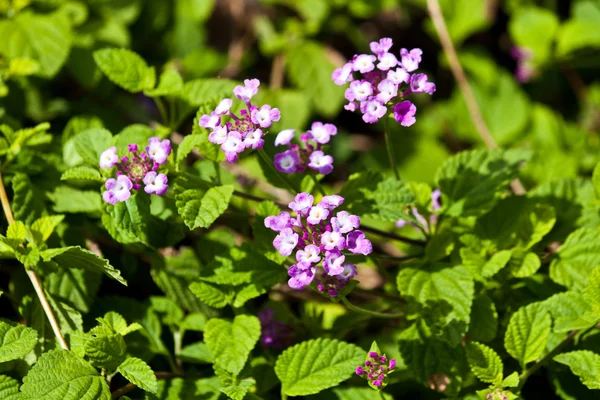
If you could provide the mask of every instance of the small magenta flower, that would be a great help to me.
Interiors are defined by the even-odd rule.
[[[332,78],[337,85],[344,85],[350,81],[349,87],[345,92],[345,98],[350,102],[343,107],[352,112],[359,110],[363,116],[363,120],[367,123],[375,123],[380,119],[390,115],[392,109],[395,120],[404,126],[411,126],[415,121],[416,107],[409,101],[405,100],[408,95],[415,93],[422,93],[433,94],[436,89],[435,84],[428,81],[427,75],[420,73],[410,74],[417,70],[422,59],[422,52],[419,48],[410,50],[404,48],[400,50],[400,61],[393,53],[389,52],[393,43],[390,38],[383,38],[376,42],[371,42],[370,47],[375,56],[363,54],[355,55],[351,61],[333,72]],[[352,76],[352,72],[358,72],[363,75],[356,79]],[[375,60],[379,61],[375,68]]]
[[[100,166],[105,169],[117,167],[117,179],[111,178],[106,181],[105,186],[107,190],[103,194],[103,199],[108,203],[113,205],[119,202],[126,201],[131,195],[131,190],[140,190],[143,183],[145,192],[149,194],[164,195],[168,189],[168,179],[165,174],[156,172],[161,164],[165,164],[172,151],[170,141],[166,139],[161,140],[157,137],[152,137],[148,140],[148,144],[140,154],[138,144],[128,144],[128,151],[130,155],[119,158],[114,146],[103,152],[100,157]]]
[[[516,62],[517,62],[517,66],[514,73],[516,80],[520,83],[525,83],[529,81],[537,75],[538,73],[532,61],[533,57],[533,51],[528,48],[515,46],[511,48],[511,55]]]
[[[100,157],[100,168],[106,169],[114,167],[118,162],[119,158],[116,152],[116,146],[113,146],[103,152]]]
[[[396,366],[396,360],[394,359],[388,360],[385,355],[381,355],[376,343],[374,341],[372,348],[378,349],[375,351],[370,351],[368,354],[363,366],[358,366],[356,369],[356,374],[368,380],[369,386],[377,390],[383,389],[387,384],[389,374],[392,373]]]
[[[116,178],[118,179],[109,178],[105,183],[105,188],[108,190],[103,193],[103,199],[108,203],[113,205],[119,202],[126,201],[131,195],[130,190],[132,189],[133,185],[131,181],[126,175],[121,175]]]
[[[397,228],[403,228],[407,224],[411,225],[415,229],[426,233],[430,231],[433,226],[437,224],[439,211],[441,208],[440,198],[441,200],[441,191],[437,189],[431,192],[431,205],[429,209],[424,210],[428,216],[428,219],[421,214],[415,206],[411,210],[414,218],[413,222],[402,219],[398,220],[395,224]]]
[[[307,193],[299,193],[288,206],[296,213],[295,217],[286,212],[265,218],[265,226],[278,233],[273,242],[274,247],[284,256],[290,256],[295,250],[295,257],[296,263],[288,268],[289,279],[288,284],[292,289],[301,290],[312,283],[318,291],[331,297],[336,297],[340,292],[356,274],[357,270],[355,266],[346,262],[346,254],[369,254],[372,249],[371,243],[362,232],[356,230],[360,225],[360,218],[345,211],[334,212],[345,200],[339,195],[324,196],[319,203],[314,204],[314,197]],[[347,247],[345,243],[352,240],[352,248]]]
[[[304,134],[300,135],[300,144],[291,144],[294,137],[294,130],[290,129],[282,131],[278,134],[275,140],[275,146],[287,145],[288,149],[281,153],[275,155],[274,160],[275,167],[280,171],[288,174],[305,171],[307,167],[320,174],[326,175],[333,171],[333,157],[325,154],[322,150],[322,146],[330,141],[331,137],[337,135],[337,128],[331,124],[324,124],[320,122],[314,122],[309,130]]]
[[[264,129],[271,127],[272,123],[280,120],[280,110],[267,104],[258,107],[251,104],[251,100],[257,93],[261,82],[257,79],[246,79],[243,86],[239,85],[234,88],[233,92],[235,97],[245,102],[248,109],[240,111],[240,115],[235,115],[231,110],[233,103],[232,99],[226,98],[220,102],[213,112],[200,116],[199,125],[204,128],[212,130],[207,139],[212,143],[220,145],[227,161],[233,163],[239,158],[239,154],[243,153],[246,149],[261,149],[264,145]]]

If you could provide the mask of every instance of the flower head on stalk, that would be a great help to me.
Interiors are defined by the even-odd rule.
[[[428,234],[432,227],[437,224],[439,211],[441,208],[440,197],[441,199],[441,192],[438,188],[431,193],[431,204],[428,210],[424,210],[429,213],[429,218],[427,219],[420,214],[416,206],[411,209],[415,221],[409,221],[402,219],[396,221],[396,227],[401,228],[408,224],[417,230],[421,230]]]
[[[248,149],[261,149],[264,144],[264,130],[280,119],[280,111],[267,104],[260,106],[252,105],[251,100],[257,93],[260,83],[259,79],[246,79],[243,86],[239,85],[234,88],[233,92],[236,98],[243,101],[246,105],[246,109],[240,111],[240,115],[235,115],[231,110],[233,103],[232,99],[227,98],[222,100],[213,112],[203,115],[198,122],[201,127],[212,130],[207,139],[212,143],[220,145],[228,162],[234,163],[238,158],[239,154]]]
[[[148,145],[140,152],[137,144],[128,144],[129,156],[118,157],[116,146],[110,147],[101,154],[99,164],[100,168],[107,169],[117,167],[116,178],[109,178],[105,183],[106,190],[103,194],[104,201],[110,204],[125,201],[131,196],[131,190],[140,190],[143,184],[145,193],[160,195],[165,194],[168,188],[168,177],[163,173],[157,172],[160,166],[165,164],[172,150],[170,141],[166,139],[162,140],[157,137],[153,137],[148,140]]]
[[[295,252],[296,263],[289,267],[288,273],[290,277],[288,284],[292,289],[301,290],[313,283],[318,291],[331,297],[336,297],[357,273],[356,267],[346,261],[346,255],[351,254],[369,255],[372,251],[372,244],[358,228],[360,227],[360,218],[345,211],[335,211],[345,201],[340,195],[324,196],[316,205],[313,196],[307,193],[299,193],[288,206],[297,216],[293,216],[288,212],[282,212],[278,215],[265,218],[265,226],[278,233],[273,242],[274,247],[284,256],[289,256]]]
[[[324,124],[320,122],[314,122],[309,130],[305,133],[299,136],[299,144],[293,144],[292,141],[295,137],[293,129],[285,130],[279,133],[275,140],[275,146],[287,145],[288,149],[275,155],[274,160],[275,167],[281,172],[289,174],[305,171],[307,167],[311,169],[317,173],[326,175],[333,171],[333,157],[324,153],[321,147],[329,142],[331,137],[337,135],[337,128],[332,124]]]
[[[388,375],[396,368],[396,359],[389,359],[380,351],[375,342],[374,341],[371,349],[368,353],[364,364],[356,368],[356,374],[368,380],[369,386],[377,390],[382,390],[387,384]]]
[[[415,72],[418,68],[422,58],[422,49],[409,50],[402,48],[397,56],[389,51],[393,44],[391,38],[383,38],[376,42],[370,42],[370,48],[374,55],[361,54],[355,55],[351,61],[333,72],[332,79],[338,85],[350,84],[345,93],[345,97],[349,102],[344,108],[350,111],[359,110],[363,116],[363,120],[368,123],[374,123],[382,118],[392,110],[394,119],[403,126],[408,127],[415,123],[416,106],[411,102],[405,99],[408,95],[415,93],[426,93],[432,95],[436,89],[435,83],[429,82],[426,74]],[[353,76],[353,72],[359,75],[357,79]]]
[[[261,336],[260,341],[263,348],[270,348],[279,349],[287,347],[292,344],[294,337],[294,332],[291,326],[275,319],[275,311],[270,308],[266,308],[257,315],[261,324]]]

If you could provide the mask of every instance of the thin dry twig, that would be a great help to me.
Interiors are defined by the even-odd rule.
[[[43,309],[48,319],[54,333],[61,347],[66,350],[70,350],[61,331],[55,316],[51,308],[39,278],[35,271],[26,265],[24,265],[27,274],[41,303]],[[1,174],[0,175],[0,198],[6,219],[9,225],[13,224],[15,222],[10,205]]]
[[[486,124],[473,92],[458,58],[457,54],[449,34],[438,0],[427,0],[428,8],[432,20],[443,49],[448,59],[451,71],[458,84],[463,95],[472,120],[478,131],[480,136],[487,148],[492,149],[498,148],[498,145],[493,137]],[[527,192],[519,180],[516,179],[511,182],[511,187],[514,193],[521,196]]]

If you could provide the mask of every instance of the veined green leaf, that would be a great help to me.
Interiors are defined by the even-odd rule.
[[[220,390],[230,398],[234,400],[242,400],[246,395],[252,386],[256,384],[255,378],[246,378],[239,380],[235,374],[232,374],[221,368],[215,366],[215,374],[219,377],[221,386]]]
[[[0,363],[18,359],[23,357],[31,351],[37,343],[38,334],[34,329],[20,325],[16,325],[14,326],[0,320]]]
[[[477,342],[470,342],[465,346],[468,362],[472,371],[481,381],[497,385],[501,384],[503,377],[503,364],[499,356],[492,348]]]
[[[562,364],[568,365],[573,374],[577,375],[583,384],[590,389],[600,389],[600,355],[588,350],[579,350],[560,354],[554,357],[554,360]]]
[[[123,363],[122,362],[116,370],[128,380],[145,391],[156,394],[158,390],[158,385],[156,377],[150,366],[140,359],[135,357],[127,358]]]
[[[191,179],[185,176],[181,176],[177,178],[174,186],[175,198],[178,211],[187,226],[191,230],[201,227],[206,228],[210,226],[227,208],[233,192],[233,186],[229,185],[218,186],[205,189],[194,186]]]
[[[527,363],[537,360],[540,357],[544,350],[551,331],[551,319],[550,315],[543,305],[539,303],[533,303],[520,309],[512,315],[508,325],[504,341],[505,347],[509,354],[518,361],[523,368]]]
[[[583,287],[590,272],[600,264],[600,243],[597,239],[600,233],[600,229],[582,228],[571,233],[556,253],[556,257],[552,262],[550,266],[550,276],[553,281],[566,287],[575,289]]]
[[[61,176],[61,180],[82,180],[94,182],[99,183],[104,183],[105,180],[97,169],[87,166],[81,166],[72,168],[64,172]]]
[[[154,87],[156,78],[154,68],[148,66],[146,62],[137,54],[129,50],[125,49],[106,48],[94,52],[94,60],[103,73],[113,82],[124,89],[134,93],[147,89],[153,89]]]
[[[19,396],[19,387],[20,385],[18,381],[8,376],[4,375],[0,375],[0,398],[7,400],[18,400]]]

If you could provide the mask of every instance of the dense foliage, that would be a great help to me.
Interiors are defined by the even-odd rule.
[[[596,0],[159,0],[0,0],[0,197],[4,217],[0,226],[0,399],[89,400],[130,399],[276,399],[297,396],[314,399],[593,399],[600,388],[600,68],[600,2]]]

